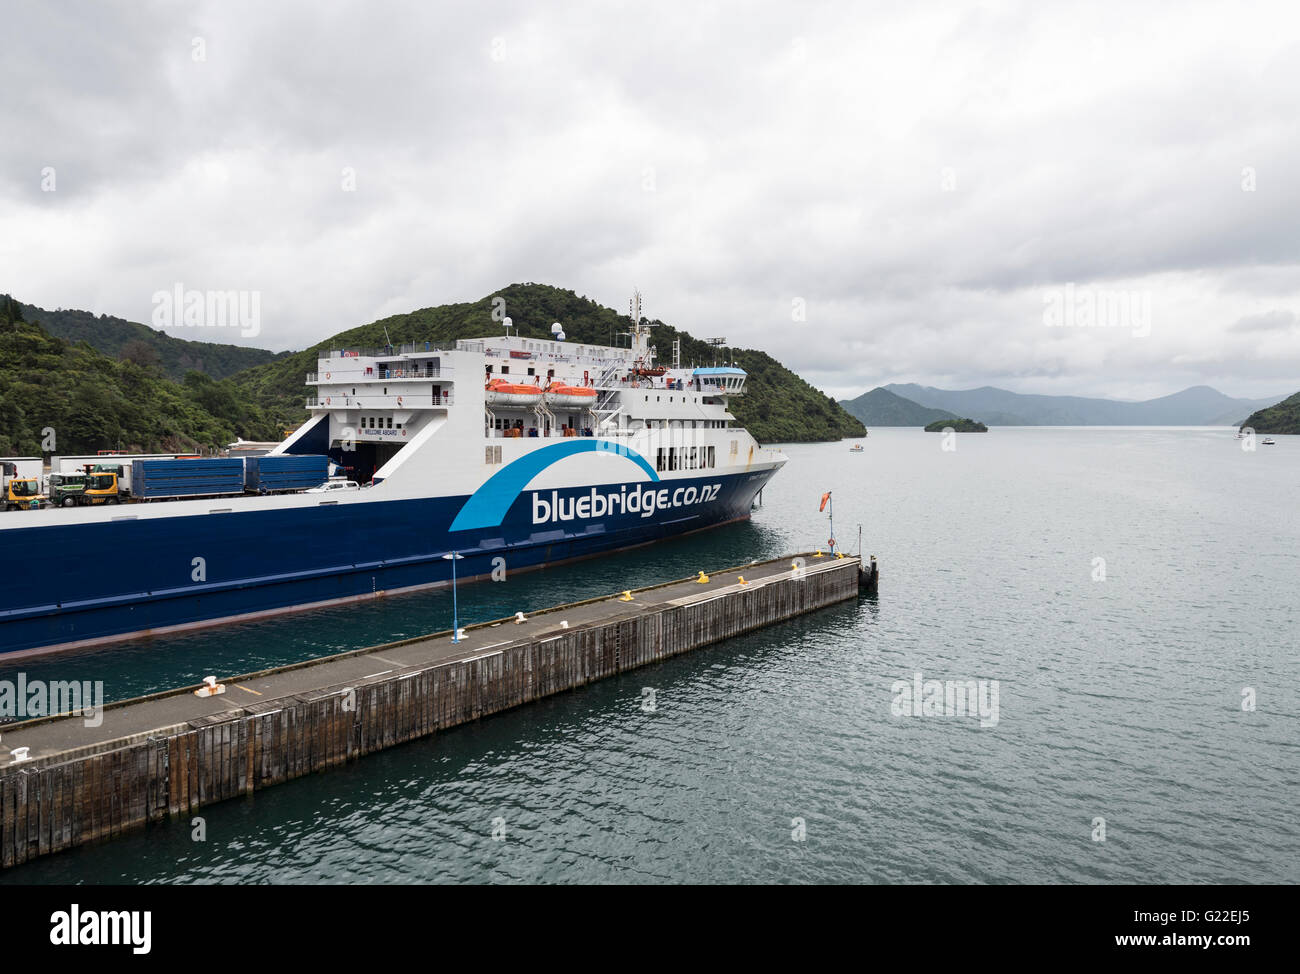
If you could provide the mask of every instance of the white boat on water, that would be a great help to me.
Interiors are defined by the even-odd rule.
[[[850,449],[850,453],[864,453],[864,447],[860,444],[854,444]]]

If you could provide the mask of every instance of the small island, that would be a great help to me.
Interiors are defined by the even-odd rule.
[[[984,423],[967,418],[951,418],[937,420],[925,426],[924,430],[928,432],[941,432],[949,428],[956,432],[988,432],[988,428]]]

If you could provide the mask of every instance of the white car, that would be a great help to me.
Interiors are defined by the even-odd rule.
[[[320,493],[342,491],[355,491],[361,488],[355,481],[331,480],[319,486],[307,489],[305,493]]]

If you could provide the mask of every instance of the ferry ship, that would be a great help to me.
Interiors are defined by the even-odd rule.
[[[188,499],[0,514],[0,552],[15,571],[0,597],[0,652],[15,654],[77,647],[403,592],[449,583],[454,556],[460,581],[538,568],[749,518],[755,496],[787,460],[779,451],[761,446],[729,413],[728,400],[745,392],[746,373],[737,367],[660,364],[636,295],[631,304],[628,348],[569,342],[557,323],[548,341],[506,334],[456,342],[446,349],[423,343],[331,350],[307,378],[309,419],[271,453],[328,455],[359,487],[282,494]]]

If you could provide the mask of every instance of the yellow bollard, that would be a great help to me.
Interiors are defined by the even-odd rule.
[[[836,553],[836,557],[840,559],[841,559],[845,558],[845,554],[841,551]]]
[[[738,582],[742,587],[749,584],[742,576],[738,576]]]
[[[701,584],[705,584],[709,582],[709,577],[701,570],[698,575],[697,582]]]
[[[819,558],[823,557],[823,554],[820,548],[817,548],[814,557]]]
[[[629,590],[625,590],[620,597],[619,600],[625,602],[633,601],[633,598]]]

